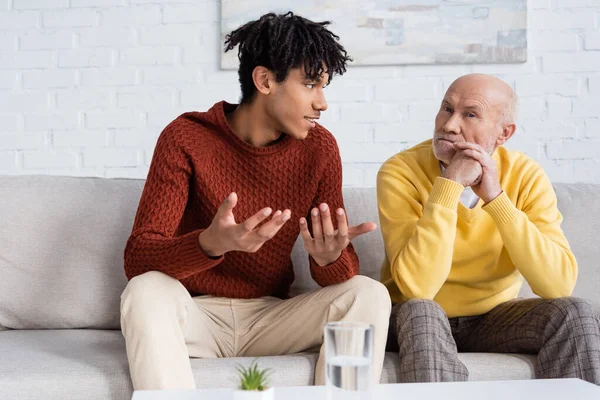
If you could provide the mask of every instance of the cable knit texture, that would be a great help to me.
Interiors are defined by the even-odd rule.
[[[284,135],[275,143],[266,147],[255,147],[238,138],[227,123],[225,115],[237,106],[220,101],[207,112],[192,112],[181,115],[166,127],[159,137],[135,219],[132,233],[125,248],[125,273],[129,279],[149,271],[157,270],[180,280],[192,295],[206,294],[232,298],[252,298],[270,295],[282,298],[288,297],[294,274],[290,256],[294,243],[300,233],[298,219],[304,215],[310,223],[309,211],[324,201],[334,210],[343,206],[341,161],[337,144],[331,133],[319,125],[312,129],[306,139],[301,141]],[[233,211],[238,224],[266,206],[275,210],[291,209],[292,217],[272,239],[267,241],[257,253],[229,252],[218,259],[212,259],[204,254],[197,240],[201,231],[209,226],[222,202],[232,191],[238,194],[238,202]],[[310,271],[317,284],[324,286],[346,281],[358,273],[358,259],[351,244],[334,263],[321,268],[310,256]]]

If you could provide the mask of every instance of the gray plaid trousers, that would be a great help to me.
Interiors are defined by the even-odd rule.
[[[483,315],[448,319],[442,308],[433,300],[413,299],[393,306],[391,316],[388,349],[400,351],[400,382],[410,382],[464,381],[468,379],[468,370],[457,356],[458,352],[481,352],[537,354],[535,369],[535,378],[578,378],[600,385],[600,318],[586,300],[570,297],[553,299],[517,299],[503,303]]]

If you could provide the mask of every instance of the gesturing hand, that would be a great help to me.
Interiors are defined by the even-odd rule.
[[[486,204],[495,199],[502,191],[500,184],[496,163],[489,153],[484,148],[477,144],[466,142],[459,142],[454,144],[455,148],[457,149],[457,153],[461,153],[466,156],[478,162],[481,166],[482,172],[481,179],[475,184],[471,186],[474,193],[483,200]]]
[[[287,209],[282,212],[279,210],[275,212],[270,220],[258,228],[256,227],[272,213],[272,209],[267,207],[261,210],[241,223],[237,224],[233,212],[238,200],[236,193],[231,193],[225,201],[220,206],[210,226],[199,235],[199,242],[200,246],[207,255],[211,257],[218,257],[230,251],[240,251],[253,253],[259,250],[265,242],[272,238],[291,217],[291,211]]]
[[[336,217],[338,229],[334,231],[330,210],[328,205],[324,203],[317,208],[311,209],[311,219],[313,236],[309,231],[307,222],[305,218],[300,218],[300,230],[306,250],[321,267],[330,264],[339,258],[343,249],[346,248],[350,241],[362,234],[370,232],[376,229],[376,224],[369,222],[363,223],[359,225],[349,227],[346,215],[342,208],[338,208],[336,212]]]

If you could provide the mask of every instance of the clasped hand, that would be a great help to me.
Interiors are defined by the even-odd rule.
[[[443,172],[442,177],[456,181],[466,187],[470,186],[475,194],[479,197],[487,204],[501,194],[502,190],[500,185],[496,163],[490,154],[480,145],[468,142],[455,142],[454,145],[456,152],[445,171]]]

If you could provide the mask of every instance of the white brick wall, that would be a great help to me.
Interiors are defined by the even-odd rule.
[[[236,72],[219,70],[219,0],[0,0],[0,174],[41,174],[118,177],[145,177],[156,140],[162,128],[180,113],[191,110],[204,110],[218,100],[236,101],[239,95]],[[509,142],[509,147],[522,150],[537,160],[555,182],[600,182],[600,0],[529,0],[528,62],[524,64],[351,67],[345,76],[336,79],[327,91],[329,109],[321,120],[336,135],[342,154],[346,186],[374,186],[377,169],[388,157],[431,136],[435,114],[445,89],[458,76],[472,71],[496,74],[514,86],[521,100],[517,135]],[[342,43],[353,39],[342,36]]]

